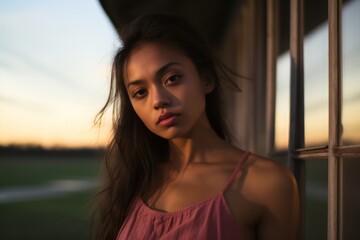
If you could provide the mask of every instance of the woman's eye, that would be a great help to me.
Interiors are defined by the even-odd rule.
[[[133,95],[134,98],[140,98],[144,97],[147,93],[148,92],[144,89],[140,89],[140,90],[135,91]]]
[[[181,76],[179,75],[172,75],[166,80],[166,84],[168,85],[175,84],[180,80]]]

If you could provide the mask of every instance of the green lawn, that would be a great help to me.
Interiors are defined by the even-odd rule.
[[[7,240],[27,239],[31,240],[44,239],[60,240],[79,239],[89,239],[88,235],[90,227],[90,200],[93,193],[85,192],[70,195],[66,195],[62,197],[35,201],[30,201],[4,204],[0,204],[0,239]]]
[[[13,240],[22,239],[33,240],[49,239],[53,240],[89,239],[91,208],[91,203],[95,190],[77,192],[36,200],[27,200],[9,203],[0,203],[0,240]],[[38,158],[31,156],[25,158],[8,157],[0,159],[0,190],[13,187],[17,187],[45,185],[50,182],[58,180],[94,179],[98,175],[101,157],[97,156],[66,157],[66,159],[57,157],[47,158]]]
[[[34,156],[30,156],[25,158],[11,157],[5,157],[0,160],[0,188],[5,188],[15,186],[21,186],[45,184],[52,180],[71,179],[87,179],[95,177],[99,171],[100,162],[101,156],[88,156],[59,158],[38,158]]]
[[[16,239],[37,240],[47,239],[56,240],[89,239],[91,208],[91,200],[93,199],[94,191],[84,191],[65,195],[37,200],[25,201],[9,203],[0,203],[0,240],[18,240]],[[0,156],[0,190],[6,188],[21,186],[29,186],[44,185],[52,181],[61,180],[93,179],[98,175],[101,156],[86,156],[39,158],[32,156],[24,158]],[[305,225],[306,239],[322,239],[326,238],[326,219],[327,207],[326,200],[313,199],[311,196],[306,201],[306,207],[304,211],[306,221]],[[320,161],[307,161],[306,172],[306,183],[311,183],[326,184],[327,175],[326,172],[326,162]]]

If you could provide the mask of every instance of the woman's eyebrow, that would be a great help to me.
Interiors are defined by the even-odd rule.
[[[135,80],[128,82],[127,87],[128,88],[133,85],[139,85],[143,83],[145,81],[143,80],[139,79],[141,80]]]
[[[182,64],[177,62],[170,62],[166,64],[157,70],[155,74],[156,76],[156,78],[158,78],[165,73],[167,69],[174,65],[178,65],[182,66]],[[133,85],[139,85],[145,82],[144,80],[139,79],[137,80],[133,80],[128,82],[127,87],[128,88]]]
[[[156,75],[156,77],[159,77],[164,74],[165,71],[169,68],[174,65],[178,65],[182,66],[183,65],[177,62],[170,62],[166,64],[157,70]]]

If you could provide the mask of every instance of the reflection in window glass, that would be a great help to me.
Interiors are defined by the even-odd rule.
[[[276,81],[276,101],[275,124],[275,148],[279,150],[288,148],[289,135],[290,99],[290,56],[288,51],[278,57],[277,61],[277,65],[276,74],[277,72]]]
[[[314,16],[305,18],[305,24],[309,28],[307,33],[304,38],[304,103],[305,117],[304,121],[305,141],[305,146],[307,147],[317,145],[326,145],[328,137],[328,22],[325,20],[319,23],[316,22]],[[325,14],[323,10],[319,12],[323,19],[327,19],[325,7]],[[305,11],[311,11],[311,5],[307,6],[305,4]],[[325,1],[323,6],[327,5]]]
[[[305,240],[312,240],[327,239],[327,186],[328,174],[327,166],[328,168],[327,160],[306,160],[305,165],[305,214]]]
[[[360,0],[352,0],[354,1],[349,1],[344,5],[342,13],[343,16],[342,21],[342,35],[343,37],[342,42],[343,64],[343,113],[342,117],[343,129],[343,144],[347,145],[350,144],[360,144],[360,30]]]
[[[359,239],[359,233],[360,211],[359,205],[360,201],[360,177],[359,173],[360,169],[360,158],[350,158],[348,159],[344,159],[342,164],[343,168],[342,177],[342,203],[343,235],[342,239],[351,240],[355,240]]]

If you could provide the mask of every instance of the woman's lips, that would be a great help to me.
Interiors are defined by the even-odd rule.
[[[177,113],[173,113],[169,112],[168,113],[162,114],[158,119],[157,124],[160,126],[165,126],[163,127],[170,126],[176,123],[178,118],[181,115]]]

